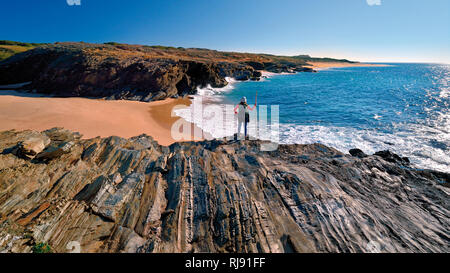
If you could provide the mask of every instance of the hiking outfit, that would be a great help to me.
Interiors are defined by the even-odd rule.
[[[249,114],[248,105],[246,102],[242,102],[242,100],[239,104],[238,113],[238,135],[242,134],[241,133],[241,128],[243,124],[244,126],[244,134],[246,138],[247,136],[248,127],[249,119]]]

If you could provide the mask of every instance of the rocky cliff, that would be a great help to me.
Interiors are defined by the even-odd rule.
[[[194,143],[178,143],[168,147],[161,146],[145,135],[127,139],[116,137],[82,140],[79,135],[62,129],[52,129],[44,132],[8,131],[0,133],[0,252],[28,252],[41,242],[48,244],[54,252],[68,252],[72,249],[84,252],[371,252],[449,252],[450,248],[449,174],[412,168],[407,160],[386,151],[368,156],[356,149],[349,156],[324,145],[282,145],[274,152],[264,152],[260,150],[261,141],[223,141],[217,140]]]
[[[302,59],[292,58],[287,60],[280,57],[240,53],[231,53],[200,49],[192,49],[114,44],[58,43],[42,45],[36,48],[13,56],[0,63],[0,85],[5,85],[29,82],[24,88],[31,91],[59,96],[76,96],[149,101],[181,96],[195,93],[198,87],[204,87],[208,85],[215,87],[222,87],[227,85],[226,77],[231,77],[241,81],[248,80],[259,80],[261,76],[260,70],[266,70],[274,72],[313,72],[310,68],[303,67],[306,63]]]

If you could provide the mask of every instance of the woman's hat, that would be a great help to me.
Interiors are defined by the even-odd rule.
[[[241,102],[247,102],[247,100],[245,96],[241,98]]]

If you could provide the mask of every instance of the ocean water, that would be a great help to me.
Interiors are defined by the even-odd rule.
[[[227,87],[218,89],[210,88],[199,89],[190,110],[182,110],[176,113],[189,121],[194,122],[215,137],[222,137],[236,132],[236,123],[233,112],[229,110],[243,96],[247,96],[250,106],[254,103],[256,90],[258,93],[258,105],[279,106],[279,123],[275,122],[279,130],[279,143],[321,143],[345,152],[353,148],[358,148],[369,154],[388,149],[403,156],[409,157],[414,164],[420,168],[427,168],[450,172],[450,92],[449,88],[450,74],[450,65],[428,64],[390,64],[384,67],[357,67],[324,69],[317,73],[271,74],[260,82],[236,82],[232,79],[227,79],[230,83]],[[203,107],[203,111],[194,113],[191,109],[200,103]],[[256,133],[256,117],[252,117],[251,132]],[[259,138],[271,138],[267,134]],[[269,125],[271,116],[269,111]]]

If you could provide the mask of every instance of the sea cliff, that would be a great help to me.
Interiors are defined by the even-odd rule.
[[[240,81],[253,80],[259,80],[261,76],[260,70],[266,70],[272,72],[313,72],[313,69],[308,67],[304,58],[286,57],[258,54],[223,52],[204,49],[192,49],[151,46],[130,45],[113,43],[101,44],[73,43],[57,43],[43,45],[15,55],[0,62],[0,85],[28,83],[20,89],[34,92],[66,97],[91,97],[113,99],[123,99],[145,101],[161,100],[166,98],[183,96],[196,93],[198,87],[204,87],[208,85],[215,87],[225,87],[228,83],[226,78],[230,77]]]

